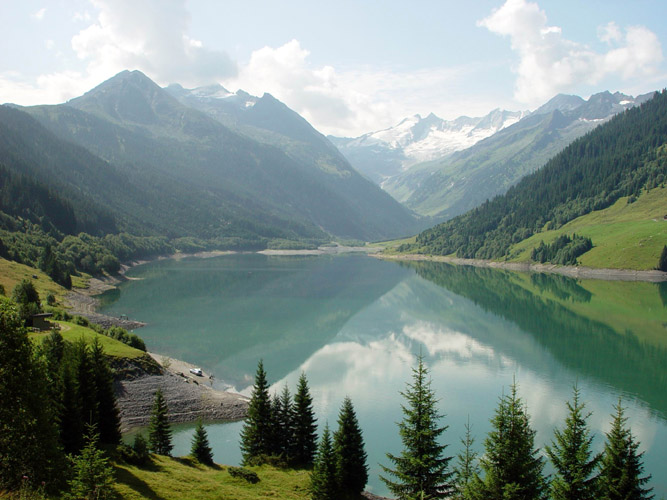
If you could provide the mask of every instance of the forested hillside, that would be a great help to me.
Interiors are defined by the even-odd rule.
[[[557,228],[579,216],[608,207],[622,197],[629,196],[631,201],[645,190],[663,186],[667,177],[667,149],[663,146],[667,141],[667,92],[663,91],[639,107],[628,110],[576,141],[546,164],[542,169],[526,177],[506,193],[456,218],[441,224],[418,235],[415,245],[403,245],[402,250],[441,255],[455,254],[459,257],[468,258],[497,259],[507,255],[511,245],[545,229]]]

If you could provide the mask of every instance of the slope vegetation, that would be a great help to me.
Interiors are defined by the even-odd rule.
[[[609,207],[625,196],[636,198],[645,190],[663,186],[667,177],[667,96],[664,91],[640,107],[626,111],[575,142],[551,160],[540,170],[526,177],[504,195],[498,197],[467,213],[424,232],[418,236],[414,245],[406,245],[401,249],[440,255],[455,254],[459,257],[470,258],[495,259],[508,256],[513,245],[546,229],[557,229],[580,216]],[[655,264],[659,258],[658,254],[653,256]],[[654,227],[657,232],[661,226],[655,223]]]
[[[530,115],[469,148],[432,162],[415,165],[405,172],[386,181],[383,186],[390,194],[418,213],[448,219],[463,213],[500,194],[504,193],[524,176],[537,170],[574,140],[590,131],[619,112],[647,100],[651,94],[635,98],[618,93],[605,92],[592,96],[587,102],[575,96],[557,96]]]

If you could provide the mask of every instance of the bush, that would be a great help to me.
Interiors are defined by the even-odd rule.
[[[252,484],[257,484],[260,480],[257,474],[254,472],[242,467],[228,467],[228,471],[230,475],[235,478],[242,479]]]

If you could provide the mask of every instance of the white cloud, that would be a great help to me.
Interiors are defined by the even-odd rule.
[[[71,43],[75,55],[82,64],[71,65],[65,70],[40,75],[31,81],[16,72],[0,72],[0,93],[5,101],[26,105],[52,103],[59,103],[80,95],[121,71],[138,69],[162,85],[177,82],[192,86],[207,84],[236,74],[236,65],[225,52],[210,50],[200,41],[192,38],[188,34],[189,16],[185,6],[186,0],[91,0],[91,4],[98,10],[97,15],[94,19],[87,12],[74,14],[73,21],[92,23],[73,36]],[[41,9],[32,16],[38,20],[44,17],[46,9]],[[55,48],[52,41],[45,41],[47,51]]]
[[[308,61],[309,51],[302,47],[299,41],[293,40],[277,48],[265,47],[253,52],[248,63],[240,66],[238,77],[224,81],[225,88],[242,89],[252,94],[270,93],[303,116],[320,131],[327,134],[354,136],[393,125],[402,119],[417,112],[426,113],[433,111],[447,115],[479,112],[485,114],[495,106],[479,98],[464,100],[451,89],[461,86],[463,77],[478,69],[471,66],[464,68],[429,68],[418,71],[408,72],[392,69],[362,68],[341,70],[331,66],[313,67]]]
[[[477,23],[496,34],[509,37],[512,49],[519,54],[519,64],[514,70],[517,74],[515,96],[519,101],[534,105],[542,103],[557,93],[569,91],[579,84],[594,84],[611,75],[629,79],[653,74],[662,60],[662,48],[656,35],[645,27],[637,26],[627,28],[624,33],[614,22],[598,29],[598,38],[611,46],[606,53],[598,53],[586,46],[564,38],[560,27],[548,25],[546,13],[535,3],[524,0],[507,0],[503,6],[493,11],[491,15]]]
[[[31,15],[32,18],[38,21],[42,21],[44,18],[47,11],[45,7],[40,9]]]
[[[92,74],[106,74],[110,76],[125,69],[139,69],[161,84],[178,81],[186,85],[199,85],[209,83],[214,80],[228,77],[236,73],[236,66],[226,53],[207,49],[201,42],[188,36],[189,16],[185,6],[185,0],[91,0],[99,12],[96,21],[72,38],[72,47],[78,58],[88,62],[88,72]]]

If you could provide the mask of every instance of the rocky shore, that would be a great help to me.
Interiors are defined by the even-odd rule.
[[[115,374],[114,386],[121,418],[121,431],[125,432],[133,428],[148,425],[155,393],[159,387],[162,390],[169,409],[168,415],[170,422],[177,423],[193,422],[200,418],[205,421],[214,421],[237,420],[245,417],[249,400],[240,394],[213,389],[213,379],[207,374],[197,376],[188,371],[195,366],[182,361],[151,353],[138,359],[116,359],[112,361],[112,368]],[[131,331],[140,328],[146,324],[124,317],[114,317],[98,313],[99,300],[96,296],[109,290],[128,278],[123,273],[132,266],[125,266],[119,275],[90,279],[87,288],[70,291],[65,298],[69,313],[88,318],[92,322],[107,328],[116,325]],[[209,256],[217,255],[217,251]]]
[[[162,367],[162,373],[145,373],[132,377],[124,377],[115,381],[115,387],[121,418],[121,430],[125,432],[133,428],[148,425],[155,392],[161,388],[169,409],[169,422],[176,423],[192,422],[200,418],[205,421],[224,420],[237,420],[245,417],[248,406],[248,398],[238,394],[214,389],[210,376],[205,373],[200,377],[189,372],[190,364],[181,361],[151,353],[150,356]]]

